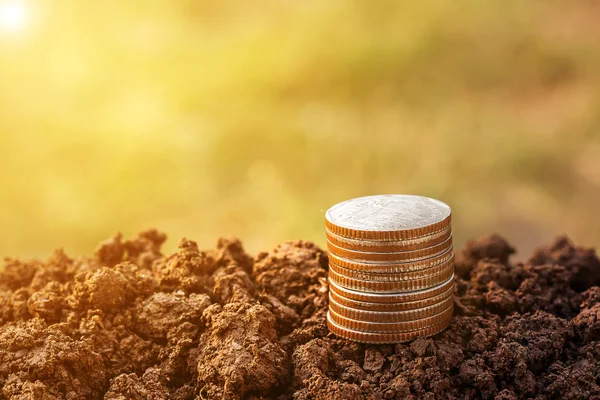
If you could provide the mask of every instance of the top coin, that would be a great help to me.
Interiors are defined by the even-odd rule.
[[[326,226],[334,234],[349,238],[379,240],[399,240],[415,238],[433,234],[449,226],[451,221],[451,209],[447,204],[435,199],[413,195],[376,195],[352,199],[335,205],[326,212]]]

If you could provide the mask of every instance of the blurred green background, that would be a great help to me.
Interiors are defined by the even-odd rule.
[[[302,238],[324,244],[323,213],[330,205],[349,198],[376,193],[413,193],[437,197],[453,206],[456,244],[492,231],[502,233],[523,253],[563,232],[582,245],[598,246],[600,237],[600,3],[592,1],[417,1],[252,1],[147,0],[143,1],[0,0],[0,256],[44,256],[58,246],[74,255],[90,253],[100,241],[121,230],[127,236],[152,226],[170,234],[169,251],[183,235],[198,241],[202,247],[212,247],[220,234],[238,235],[250,251],[267,250],[283,240]]]

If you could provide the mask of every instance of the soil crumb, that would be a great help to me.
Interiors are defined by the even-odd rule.
[[[118,235],[101,244],[92,257],[71,258],[60,249],[43,262],[6,258],[0,270],[0,400],[108,399],[112,400],[277,399],[496,399],[600,399],[600,262],[593,250],[576,247],[564,236],[535,252],[524,264],[509,261],[514,248],[498,235],[471,242],[457,254],[456,312],[449,328],[437,336],[399,345],[364,345],[336,338],[326,330],[327,290],[327,254],[311,242],[292,241],[251,258],[238,239],[219,239],[215,249],[201,251],[192,240],[183,239],[176,254],[163,255],[160,250],[167,236],[152,229],[129,241]]]

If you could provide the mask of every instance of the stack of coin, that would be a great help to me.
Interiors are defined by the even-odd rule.
[[[330,330],[338,336],[364,343],[397,343],[433,335],[442,331],[448,326],[452,317],[454,300],[454,255],[452,243],[451,212],[449,205],[434,199],[410,195],[378,195],[354,199],[335,205],[326,212],[326,230],[329,255],[329,308],[327,323]]]

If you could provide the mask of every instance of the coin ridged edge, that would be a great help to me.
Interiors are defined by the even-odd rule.
[[[329,302],[329,309],[341,316],[345,318],[367,322],[401,322],[412,321],[432,317],[442,312],[451,306],[455,300],[453,295],[435,304],[420,308],[403,311],[377,311],[361,310],[348,307],[338,303],[330,295]]]
[[[374,273],[378,272],[389,273],[415,271],[432,267],[433,266],[441,264],[454,257],[453,247],[450,247],[447,251],[438,255],[421,260],[410,262],[402,262],[394,263],[386,262],[375,262],[356,261],[337,256],[328,252],[329,260],[339,266],[350,270],[363,271],[369,273]]]
[[[354,279],[369,281],[400,281],[420,279],[439,274],[447,268],[451,268],[454,263],[454,257],[452,257],[444,263],[421,269],[414,271],[392,272],[371,272],[358,271],[342,267],[330,260],[328,267],[338,274],[344,276]]]
[[[405,291],[410,292],[429,289],[443,283],[453,275],[454,271],[454,266],[452,263],[452,267],[435,275],[417,279],[405,281],[389,281],[385,282],[379,281],[365,281],[351,278],[338,274],[330,269],[329,272],[329,279],[344,287],[362,292],[379,293],[396,293]]]
[[[377,252],[397,252],[415,250],[426,248],[444,242],[451,234],[451,225],[442,230],[433,234],[412,239],[407,239],[396,241],[364,240],[348,238],[337,235],[326,229],[326,239],[338,247],[356,251]]]
[[[328,240],[327,245],[329,253],[336,255],[336,256],[353,260],[384,262],[419,261],[439,255],[444,253],[452,247],[452,234],[450,237],[443,242],[433,246],[426,248],[402,252],[384,252],[380,253],[374,252],[365,252],[349,250],[335,245]]]
[[[387,322],[383,323],[379,322],[370,322],[346,318],[329,309],[328,313],[333,322],[345,328],[361,332],[388,333],[408,332],[425,328],[442,322],[451,317],[454,309],[453,303],[452,305],[440,313],[430,317],[416,320],[399,322]]]
[[[430,297],[419,300],[406,302],[386,303],[369,302],[351,299],[345,297],[339,294],[334,290],[329,290],[329,296],[333,298],[337,303],[349,308],[352,308],[367,311],[406,311],[430,306],[439,302],[444,301],[448,298],[454,296],[454,287],[452,284],[446,291]]]
[[[375,303],[394,303],[411,302],[435,296],[445,291],[454,286],[454,273],[448,280],[434,287],[417,291],[402,293],[374,293],[370,292],[366,293],[351,289],[346,288],[338,284],[334,281],[328,280],[330,289],[335,291],[339,295],[354,300]]]
[[[353,239],[359,239],[385,241],[397,241],[409,239],[414,239],[434,234],[448,227],[451,224],[452,214],[451,212],[445,219],[427,226],[403,230],[384,231],[366,230],[361,230],[343,227],[335,224],[327,219],[327,216],[325,219],[327,229],[336,235]]]
[[[445,330],[451,323],[452,317],[436,325],[431,326],[427,328],[410,332],[398,333],[377,333],[356,331],[339,326],[332,321],[327,313],[327,325],[329,330],[338,337],[360,343],[379,344],[386,344],[410,342],[418,338],[423,338],[433,336]]]

